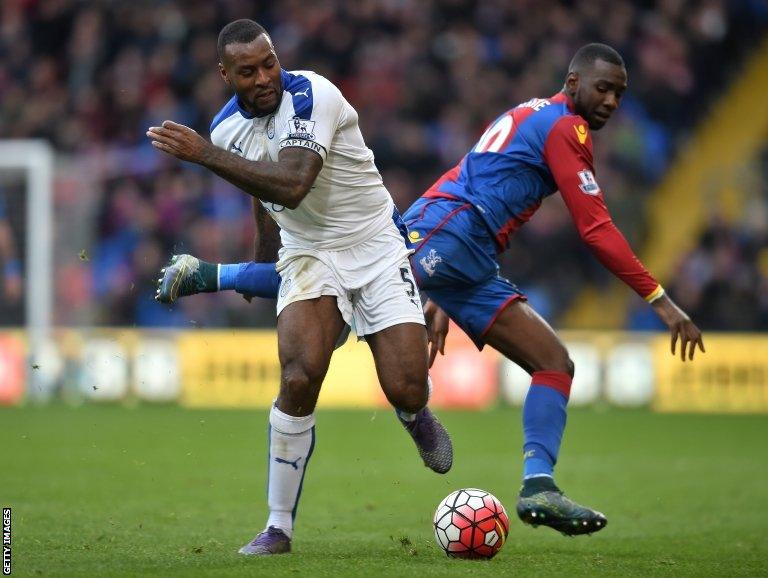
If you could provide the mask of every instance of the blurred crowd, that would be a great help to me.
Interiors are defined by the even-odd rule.
[[[554,95],[561,87],[569,59],[578,47],[591,41],[604,41],[619,50],[626,60],[630,87],[620,112],[595,139],[597,175],[618,223],[635,247],[642,243],[644,197],[664,172],[677,147],[765,32],[768,10],[762,0],[559,1],[551,0],[329,0],[317,3],[295,0],[256,3],[243,0],[146,0],[90,2],[78,0],[3,0],[0,10],[0,134],[5,138],[45,137],[54,144],[62,159],[56,182],[56,322],[119,325],[256,325],[273,323],[273,303],[248,304],[235,295],[202,296],[168,309],[153,302],[153,279],[172,252],[190,252],[212,262],[238,262],[252,257],[253,230],[248,197],[207,172],[157,154],[144,136],[146,127],[171,118],[207,135],[210,121],[230,96],[217,71],[216,39],[219,29],[230,20],[247,17],[261,22],[271,33],[284,69],[312,69],[333,80],[359,112],[364,137],[399,208],[404,209],[472,146],[487,122],[524,99]],[[604,283],[605,276],[578,239],[562,202],[554,195],[518,236],[512,250],[501,260],[505,274],[523,288],[543,314],[554,321],[585,283]],[[701,283],[700,261],[713,262],[750,244],[737,234],[729,234],[715,223],[690,261],[693,273],[676,283],[683,302],[689,278]],[[700,287],[699,303],[710,298]],[[715,287],[711,299],[723,299]],[[713,266],[709,281],[719,278]]]
[[[713,211],[708,226],[701,234],[696,247],[683,257],[670,286],[673,296],[704,327],[715,330],[768,331],[768,147],[760,157],[747,165],[743,186],[746,198],[742,215],[733,220],[723,219],[719,213]]]
[[[765,206],[761,205],[761,222],[754,227],[735,227],[716,219],[701,235],[698,247],[684,258],[681,270],[674,280],[670,290],[681,306],[686,308],[702,327],[715,330],[766,331],[768,327],[768,230],[765,219]]]

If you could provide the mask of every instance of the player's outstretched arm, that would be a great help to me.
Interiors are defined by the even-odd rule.
[[[671,353],[675,355],[678,339],[680,342],[681,360],[693,360],[696,347],[705,352],[702,333],[681,308],[675,304],[673,300],[665,294],[652,302],[651,305],[662,320],[668,327],[671,333]]]
[[[657,313],[671,331],[671,351],[675,353],[677,341],[681,340],[681,359],[693,359],[696,345],[704,352],[704,347],[700,331],[690,319],[667,295],[634,254],[625,238],[613,223],[599,186],[594,176],[591,135],[585,132],[584,120],[577,116],[566,116],[556,123],[546,141],[545,158],[582,239],[602,264],[652,305]]]
[[[278,162],[262,161],[252,161],[217,147],[190,128],[172,121],[164,121],[160,127],[150,127],[146,134],[151,139],[154,147],[177,158],[204,166],[252,196],[264,201],[278,204],[294,210],[308,193],[322,167],[323,159],[319,154],[306,148],[288,147],[281,150]]]
[[[428,299],[424,307],[424,312],[427,328],[428,340],[430,344],[429,357],[429,367],[431,368],[438,352],[444,356],[445,342],[449,328],[449,317],[440,307],[431,300]]]

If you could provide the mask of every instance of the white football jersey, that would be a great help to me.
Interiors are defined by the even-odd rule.
[[[357,112],[329,80],[311,71],[282,71],[281,75],[284,92],[280,104],[274,113],[263,117],[253,117],[240,107],[235,95],[217,115],[211,126],[211,139],[214,145],[254,161],[277,161],[280,150],[287,147],[307,148],[323,158],[323,166],[310,191],[294,211],[275,203],[261,202],[280,226],[282,243],[285,248],[344,249],[371,238],[392,223],[394,204],[375,165],[372,151],[366,147],[359,128]]]

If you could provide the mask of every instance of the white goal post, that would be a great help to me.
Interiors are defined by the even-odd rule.
[[[54,161],[54,150],[46,140],[0,140],[0,169],[22,171],[25,177],[26,197],[26,251],[24,269],[24,283],[26,300],[25,317],[30,357],[35,360],[49,336],[52,317],[53,287],[52,253],[53,225],[52,220]]]

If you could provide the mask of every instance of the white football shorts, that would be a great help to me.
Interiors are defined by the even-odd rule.
[[[281,278],[277,304],[277,315],[292,302],[311,299],[326,295],[336,297],[338,307],[345,322],[354,329],[359,338],[401,323],[411,322],[425,325],[419,293],[413,277],[408,259],[410,253],[396,227],[392,225],[373,238],[344,250],[319,250],[304,248],[282,248],[276,268]]]

